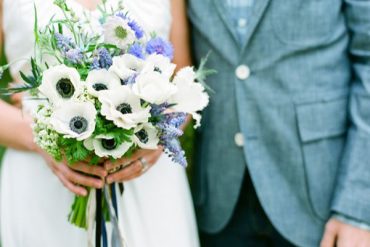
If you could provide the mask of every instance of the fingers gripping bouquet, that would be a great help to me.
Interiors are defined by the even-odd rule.
[[[211,71],[204,70],[204,63],[200,65],[200,70],[196,71],[191,67],[184,68],[174,74],[176,65],[171,63],[174,51],[170,43],[154,34],[146,34],[138,23],[132,19],[120,4],[115,8],[107,9],[105,1],[99,8],[101,15],[99,21],[87,18],[81,19],[69,8],[63,0],[56,0],[55,4],[60,8],[64,15],[62,19],[52,18],[45,28],[39,28],[36,13],[35,26],[35,34],[36,48],[35,57],[31,59],[32,75],[21,74],[25,84],[20,87],[8,89],[12,92],[28,91],[41,102],[35,115],[33,127],[36,143],[58,161],[65,160],[71,165],[81,161],[87,161],[92,165],[98,165],[107,158],[113,160],[129,156],[138,149],[156,149],[161,145],[175,163],[186,166],[185,156],[177,138],[183,134],[180,128],[188,114],[192,115],[198,128],[200,121],[199,112],[207,106],[209,101],[203,82],[206,75]],[[86,228],[89,223],[86,216],[90,197],[76,197],[69,219],[75,225]],[[109,202],[103,199],[102,207],[109,220]]]

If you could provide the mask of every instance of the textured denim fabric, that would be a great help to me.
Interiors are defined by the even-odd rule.
[[[221,0],[189,0],[189,15],[192,22],[194,55],[197,61],[212,50],[208,66],[217,70],[217,74],[210,77],[208,83],[215,92],[211,98],[211,104],[205,111],[202,128],[198,132],[195,201],[200,228],[207,233],[220,232],[230,220],[239,195],[244,173],[247,165],[261,203],[272,223],[284,237],[299,246],[318,246],[327,220],[335,212],[369,224],[370,220],[370,95],[370,2],[359,0],[255,0],[244,43],[239,42],[236,29],[228,20]],[[242,64],[248,65],[252,74],[245,80],[240,80],[235,74],[236,68]],[[242,132],[246,141],[243,147],[235,146],[234,137],[237,132]]]

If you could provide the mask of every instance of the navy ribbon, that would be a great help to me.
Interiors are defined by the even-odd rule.
[[[112,197],[112,201],[115,212],[117,218],[118,220],[118,209],[117,200],[116,189],[115,184],[112,184],[111,187]]]
[[[97,189],[96,192],[96,227],[95,246],[97,247],[101,247],[102,242],[103,243],[103,247],[108,247],[108,241],[106,225],[103,214],[103,203],[102,205],[103,199],[103,193],[101,189]],[[117,220],[118,218],[118,211],[117,194],[115,184],[110,185],[112,203]],[[120,191],[122,194],[124,189],[123,184],[119,184]]]
[[[104,219],[102,221],[102,235],[103,243],[103,247],[108,247],[108,240],[106,227],[106,223]]]
[[[101,247],[102,226],[104,224],[102,214],[102,190],[100,189],[96,189],[96,229],[95,242],[95,246],[97,247]]]

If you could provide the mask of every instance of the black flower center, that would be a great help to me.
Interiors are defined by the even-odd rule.
[[[129,104],[125,103],[123,103],[119,105],[116,109],[123,114],[131,114],[132,112],[132,108]]]
[[[106,85],[102,83],[97,83],[93,85],[93,88],[97,91],[107,90],[108,89],[107,85]]]
[[[162,74],[162,70],[158,67],[156,67],[155,66],[154,71],[159,73]]]
[[[148,143],[149,139],[149,136],[146,130],[143,129],[141,130],[135,134],[138,138],[140,141],[141,142],[145,144]]]
[[[73,117],[70,121],[70,129],[74,132],[78,134],[80,134],[86,131],[88,127],[88,122],[84,117],[76,116],[77,117]]]
[[[67,99],[72,97],[75,91],[75,89],[70,79],[64,78],[63,78],[59,80],[56,85],[56,88],[58,92],[61,97]]]
[[[113,150],[117,147],[117,143],[116,143],[115,139],[102,139],[101,144],[102,142],[102,147],[107,150]]]

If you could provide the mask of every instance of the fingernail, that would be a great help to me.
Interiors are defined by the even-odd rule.
[[[82,191],[81,195],[83,196],[87,196],[87,191]]]

